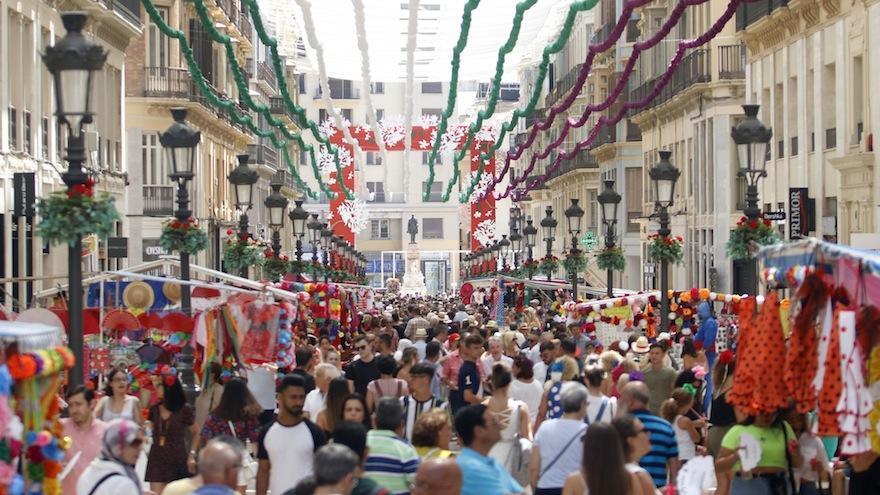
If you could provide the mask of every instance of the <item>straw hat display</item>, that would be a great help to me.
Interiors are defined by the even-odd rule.
[[[150,285],[142,281],[138,281],[130,284],[126,287],[123,293],[123,301],[127,307],[141,309],[150,308],[153,304],[155,296]]]
[[[181,288],[180,284],[173,282],[168,281],[164,283],[162,287],[162,291],[164,295],[168,300],[171,304],[175,304],[179,302],[181,298]]]

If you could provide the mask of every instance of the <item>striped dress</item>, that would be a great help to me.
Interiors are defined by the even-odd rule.
[[[365,477],[372,479],[379,485],[385,487],[393,494],[408,494],[410,483],[414,477],[419,465],[419,456],[409,442],[389,430],[372,430],[368,432],[367,443],[369,454],[365,463]]]

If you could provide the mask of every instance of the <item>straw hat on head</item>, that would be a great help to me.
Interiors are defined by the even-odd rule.
[[[421,338],[426,340],[427,336],[427,332],[425,328],[420,327],[415,329],[415,332],[414,337],[417,339]]]
[[[142,281],[137,281],[128,285],[123,292],[123,301],[128,308],[137,308],[142,309],[151,307],[153,304],[155,296],[150,285]]]
[[[171,304],[175,304],[179,302],[181,298],[181,288],[180,284],[173,282],[168,281],[163,284],[162,291],[164,295],[171,303]]]
[[[485,324],[485,328],[490,329],[498,329],[498,325],[496,321],[494,320],[490,320]]]
[[[650,349],[650,345],[648,340],[646,336],[641,336],[633,343],[632,348],[633,352],[640,354],[646,354]]]

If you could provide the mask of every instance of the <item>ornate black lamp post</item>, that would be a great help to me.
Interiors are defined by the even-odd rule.
[[[523,230],[523,233],[525,237],[527,249],[528,250],[527,257],[529,262],[534,262],[533,254],[533,250],[536,244],[537,228],[533,226],[533,221],[531,217],[528,217],[526,221],[526,225]],[[532,279],[532,274],[530,270],[529,275],[529,279]]]
[[[511,249],[513,254],[513,268],[516,269],[519,267],[519,255],[522,248],[523,235],[521,234],[518,225],[512,229],[510,236]]]
[[[297,267],[301,266],[302,256],[302,240],[306,232],[309,215],[307,211],[302,206],[304,201],[300,200],[295,200],[295,208],[290,211],[288,215],[292,223],[292,227],[295,240],[295,255]],[[294,274],[296,276],[294,280],[298,280],[299,274],[299,267]]]
[[[544,236],[544,240],[546,243],[546,255],[548,258],[552,256],[552,249],[555,238],[554,234],[557,222],[553,217],[553,210],[552,206],[547,206],[545,213],[547,215],[541,220],[540,224],[542,228]],[[551,280],[552,276],[552,272],[548,270],[547,275],[547,281]]]
[[[578,237],[581,231],[581,221],[585,211],[579,205],[579,199],[572,198],[570,206],[564,212],[568,222],[568,231],[571,238],[571,244],[570,255],[574,257],[580,256],[581,251],[578,247]],[[576,270],[570,274],[572,278],[573,298],[576,302],[578,297],[578,274]]]
[[[69,130],[65,157],[69,165],[67,171],[60,175],[69,192],[87,182],[88,176],[82,167],[86,159],[83,126],[93,121],[94,105],[92,86],[94,73],[103,69],[107,55],[102,46],[85,38],[82,33],[88,17],[84,12],[68,12],[60,15],[67,34],[53,46],[47,48],[43,60],[54,80],[56,106],[55,115],[59,123],[65,123]],[[68,375],[68,388],[72,389],[83,383],[83,303],[81,237],[68,246],[68,301],[69,345],[76,359],[73,367]]]
[[[196,149],[200,141],[200,133],[184,122],[188,111],[180,106],[170,109],[174,121],[159,137],[160,143],[167,152],[167,157],[171,165],[170,179],[177,183],[177,207],[174,217],[182,223],[187,222],[192,215],[189,203],[187,184],[194,176],[194,166],[196,154]],[[181,280],[190,281],[190,252],[180,251],[180,258]],[[181,291],[181,308],[184,313],[191,314],[191,293],[189,284],[182,284]]]
[[[668,210],[673,205],[674,197],[674,188],[681,172],[670,163],[671,150],[659,151],[660,160],[649,172],[654,194],[656,208],[660,225],[658,232],[659,236],[669,236],[671,232],[669,226],[670,220]],[[661,293],[661,332],[669,332],[669,301],[668,286],[669,282],[668,261],[662,258],[660,265]]]
[[[239,242],[245,242],[249,239],[247,211],[252,207],[253,187],[256,183],[258,179],[258,174],[248,166],[249,158],[247,154],[237,154],[238,166],[229,174],[228,179],[234,187],[236,207],[242,212],[239,221]],[[241,277],[248,278],[248,267],[243,267]]]
[[[757,183],[760,178],[766,176],[766,155],[767,147],[772,137],[772,129],[766,127],[757,117],[760,105],[742,105],[746,117],[739,125],[731,130],[731,135],[735,143],[740,168],[737,175],[746,179],[747,183],[745,215],[749,221],[759,218],[760,212]],[[751,257],[748,261],[747,283],[753,294],[757,294],[758,287],[757,272],[757,260]]]
[[[289,202],[287,198],[281,193],[282,183],[278,182],[271,183],[272,193],[264,200],[264,204],[268,211],[269,215],[269,227],[273,230],[272,241],[272,247],[274,256],[279,257],[282,248],[281,243],[280,231],[284,224],[285,210]]]
[[[498,243],[498,252],[500,253],[502,265],[502,270],[506,271],[509,267],[508,262],[508,256],[510,253],[511,242],[508,239],[506,234],[504,234],[501,239]]]
[[[325,267],[329,267],[329,260],[331,244],[330,240],[333,234],[332,230],[329,229],[329,225],[327,221],[321,221],[321,244],[323,248],[323,263]],[[325,270],[325,274],[324,281],[325,283],[329,281],[329,270]]]
[[[605,227],[605,249],[613,249],[615,246],[615,238],[616,234],[615,229],[617,222],[618,206],[621,201],[621,195],[614,190],[614,180],[604,180],[605,189],[599,195],[597,199],[601,206],[602,216],[602,220]],[[609,268],[607,271],[607,298],[613,297],[613,271]]]

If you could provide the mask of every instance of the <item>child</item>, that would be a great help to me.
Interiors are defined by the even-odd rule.
[[[661,415],[672,424],[675,433],[679,454],[679,460],[683,464],[697,455],[697,444],[701,438],[699,430],[705,427],[706,423],[704,419],[692,420],[685,415],[693,407],[694,397],[689,392],[682,388],[676,388],[671,395],[661,406]]]
[[[793,473],[799,485],[799,495],[819,495],[818,485],[821,479],[827,478],[829,471],[829,461],[823,443],[812,431],[813,420],[806,414],[791,411],[788,416],[787,420],[797,436],[799,449],[804,461],[800,467],[794,468]]]

